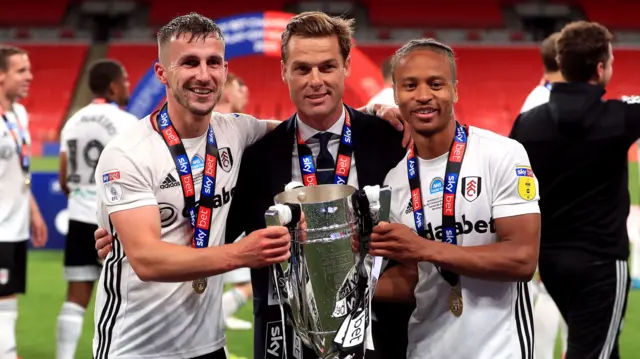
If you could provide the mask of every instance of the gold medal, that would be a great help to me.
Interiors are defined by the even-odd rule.
[[[207,287],[207,282],[206,278],[203,278],[195,280],[192,282],[192,286],[195,293],[200,294],[204,293]]]
[[[448,299],[449,305],[449,309],[455,317],[460,317],[463,311],[463,305],[462,296],[453,288],[452,287],[451,293]]]
[[[25,188],[29,189],[31,185],[31,175],[29,174],[27,175],[26,176],[24,181],[25,185]]]

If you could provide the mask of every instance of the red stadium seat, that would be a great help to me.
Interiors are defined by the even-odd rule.
[[[152,25],[164,25],[174,17],[192,12],[196,12],[214,19],[217,19],[238,14],[271,10],[278,10],[282,12],[285,0],[254,1],[217,1],[203,0],[194,0],[190,1],[154,1],[150,3],[149,23]]]
[[[414,1],[410,0],[380,1],[370,0],[365,2],[368,6],[370,20],[373,26],[406,27],[439,28],[500,28],[504,26],[502,12],[500,6],[500,1],[451,0],[447,1],[433,0]]]
[[[69,0],[44,0],[14,1],[7,0],[2,2],[0,13],[0,26],[50,26],[59,25],[62,21],[68,5]]]
[[[588,20],[600,23],[611,30],[636,30],[640,29],[640,19],[638,13],[640,13],[640,2],[636,1],[631,1],[615,0],[611,1],[591,0],[583,0],[582,6]]]

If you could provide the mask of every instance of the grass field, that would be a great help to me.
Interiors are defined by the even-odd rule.
[[[19,297],[19,313],[17,329],[18,352],[22,359],[55,359],[55,339],[57,314],[65,298],[66,284],[62,277],[62,253],[58,251],[32,251],[29,253],[27,295]],[[633,358],[640,357],[640,312],[640,291],[634,291],[630,293],[623,333],[620,341],[622,358]],[[230,359],[239,358],[252,358],[253,344],[251,331],[228,331],[227,336],[228,349],[232,355]],[[83,333],[78,348],[76,359],[91,359],[91,342],[93,334],[93,305],[92,303],[85,317]],[[32,163],[35,171],[57,171],[57,158],[34,158]],[[632,202],[638,205],[638,168],[634,162],[630,167],[630,186]],[[247,320],[252,320],[252,307],[249,303],[238,312],[238,317]],[[556,359],[561,357],[557,352]]]

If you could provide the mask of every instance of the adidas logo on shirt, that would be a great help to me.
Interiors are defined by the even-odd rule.
[[[172,175],[170,172],[161,184],[160,187],[160,189],[165,189],[179,186],[180,184]]]
[[[413,212],[413,207],[412,202],[410,199],[407,207],[405,210],[405,214],[409,214]]]

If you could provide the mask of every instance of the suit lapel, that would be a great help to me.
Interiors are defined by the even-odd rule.
[[[264,175],[271,179],[271,194],[277,194],[282,192],[287,184],[291,182],[292,166],[292,153],[295,125],[294,127],[295,115],[286,121],[275,130],[279,132],[274,138],[273,147],[272,155],[267,157],[272,164],[266,166],[273,172]]]
[[[367,178],[370,178],[369,174],[367,170],[371,166],[370,161],[370,156],[366,155],[368,151],[367,145],[368,145],[365,120],[351,107],[347,106],[351,118],[352,134],[352,138],[354,150],[353,154],[356,164],[356,170],[358,178],[358,184],[359,188],[363,188],[366,185],[368,185]]]

